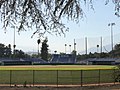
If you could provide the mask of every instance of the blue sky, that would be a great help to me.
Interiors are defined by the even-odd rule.
[[[88,44],[88,48],[91,48],[96,47],[97,44],[100,44],[100,37],[103,37],[103,46],[111,45],[110,44],[110,27],[108,27],[108,23],[114,22],[116,24],[113,28],[114,34],[114,44],[117,43],[119,43],[120,29],[119,30],[120,24],[120,18],[114,15],[114,3],[113,5],[111,1],[108,5],[105,5],[105,0],[95,0],[95,2],[93,2],[95,10],[92,10],[90,9],[86,6],[82,6],[84,10],[85,16],[83,19],[82,18],[78,24],[75,23],[75,22],[64,20],[64,22],[69,28],[69,32],[66,32],[66,37],[63,36],[65,35],[60,36],[50,35],[48,34],[44,35],[48,37],[48,42],[49,48],[51,53],[56,50],[57,50],[59,54],[59,52],[64,52],[65,50],[65,44],[67,44],[67,47],[66,47],[68,54],[70,51],[69,45],[72,45],[71,50],[73,50],[73,48],[74,38],[76,41],[78,54],[79,52],[83,52],[85,50],[84,43],[84,38],[87,37],[88,37],[89,42]],[[33,30],[29,31],[23,31],[18,34],[16,30],[16,48],[19,49],[20,49],[26,52],[31,51],[37,52],[37,41],[38,37],[36,34],[31,40],[32,33],[35,31]],[[13,36],[14,30],[12,29],[7,30],[5,34],[4,32],[5,32],[1,27],[0,36],[0,42],[5,44],[6,45],[10,44],[13,45]],[[41,43],[40,46],[41,48]]]

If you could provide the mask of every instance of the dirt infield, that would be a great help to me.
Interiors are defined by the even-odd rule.
[[[0,86],[0,90],[120,90],[120,85],[119,84],[117,85],[105,85],[95,86],[91,86],[77,87],[57,87],[59,88],[55,87],[10,87],[4,86]]]
[[[70,85],[66,86],[62,85],[57,86],[55,85],[38,85],[34,86],[28,85],[27,86],[21,85],[15,85],[17,86],[14,85],[10,86],[6,84],[7,85],[2,86],[1,84],[0,86],[0,90],[120,90],[120,83],[113,83],[115,84],[111,83],[102,83],[100,84],[89,84],[81,86],[79,85]]]

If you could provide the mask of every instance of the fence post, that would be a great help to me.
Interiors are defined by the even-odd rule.
[[[34,80],[35,76],[34,78],[35,74],[35,71],[33,69],[33,87],[34,85]]]
[[[101,71],[100,73],[101,70],[99,68],[99,81],[98,82],[100,86],[100,82],[101,76],[100,77]]]
[[[83,85],[83,71],[81,69],[81,88]]]
[[[71,84],[73,84],[73,78],[72,73],[73,71],[71,69],[70,73],[71,71]]]
[[[114,75],[113,73],[114,77],[113,76],[114,79],[114,85],[115,83],[115,69],[113,69],[114,71]]]
[[[58,69],[57,71],[57,88],[58,86]]]
[[[12,70],[10,70],[10,88],[11,86],[12,81],[11,83],[12,80]]]

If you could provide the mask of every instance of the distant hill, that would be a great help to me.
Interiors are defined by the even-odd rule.
[[[38,54],[38,52],[34,52],[28,51],[30,52],[24,52],[29,55],[35,54]]]

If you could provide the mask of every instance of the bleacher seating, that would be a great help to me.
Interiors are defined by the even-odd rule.
[[[47,64],[48,62],[42,59],[38,58],[30,58],[29,60],[33,62],[34,63],[43,64]]]
[[[0,66],[1,64],[4,65],[25,65],[38,64],[47,64],[48,62],[42,59],[38,58],[14,58],[16,59],[10,58],[0,58]]]
[[[118,58],[89,58],[87,59],[81,60],[81,61],[77,63],[82,64],[95,65],[111,65],[120,64],[120,59]]]
[[[64,55],[57,54],[53,54],[53,56],[51,60],[51,63],[75,63],[76,61],[76,59],[74,55],[68,54],[62,54]]]

